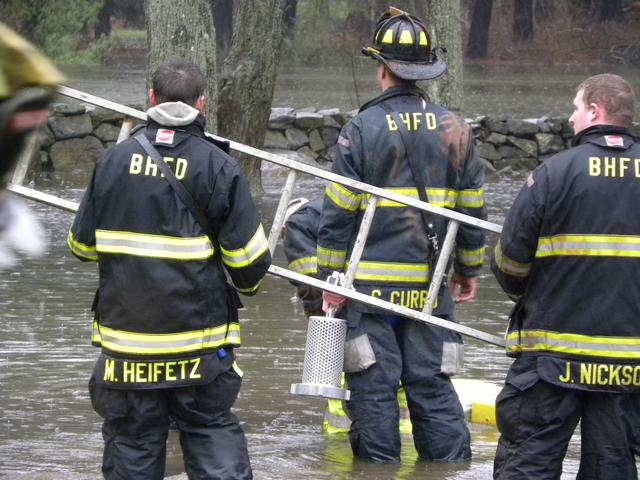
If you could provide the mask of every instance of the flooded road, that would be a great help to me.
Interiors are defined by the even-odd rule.
[[[65,241],[72,214],[29,202],[48,232],[49,250],[43,258],[24,261],[19,270],[9,272],[0,279],[0,311],[3,334],[0,338],[0,478],[39,480],[50,479],[80,480],[99,478],[102,447],[100,429],[101,421],[91,408],[86,385],[98,352],[89,342],[91,320],[90,305],[97,280],[96,265],[79,263],[67,250]],[[491,426],[471,425],[473,461],[460,465],[437,465],[418,461],[410,438],[404,439],[402,465],[375,465],[353,459],[346,435],[328,436],[320,433],[324,404],[323,400],[289,395],[290,384],[300,382],[306,334],[306,324],[301,305],[293,298],[294,290],[285,280],[269,276],[257,297],[243,299],[246,308],[240,312],[243,340],[238,361],[245,374],[242,391],[235,408],[246,429],[255,479],[386,479],[490,479],[498,432]],[[487,267],[480,280],[477,302],[459,307],[456,314],[461,323],[495,334],[503,334],[511,302],[500,292]],[[501,349],[473,340],[467,340],[464,376],[502,382],[509,363]],[[491,221],[500,222],[523,180],[521,176],[487,182],[486,189]],[[281,169],[264,167],[265,193],[259,203],[266,224],[270,224],[284,180]],[[52,182],[40,182],[35,188],[72,200],[80,200],[82,189],[68,187],[59,178]],[[167,476],[183,472],[175,434],[170,441]],[[304,176],[299,182],[296,194],[314,198],[322,193],[323,185]],[[565,467],[565,478],[571,478],[577,472],[578,439],[572,443]],[[276,252],[274,264],[286,266],[280,247]],[[491,236],[488,243],[495,244],[496,236]]]

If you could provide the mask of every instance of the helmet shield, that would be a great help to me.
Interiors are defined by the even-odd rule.
[[[441,75],[446,69],[446,63],[437,57],[431,46],[431,39],[424,23],[418,18],[395,8],[390,8],[390,11],[382,15],[377,23],[373,38],[373,46],[363,48],[362,53],[383,62],[397,77],[407,80],[426,80],[433,79]]]

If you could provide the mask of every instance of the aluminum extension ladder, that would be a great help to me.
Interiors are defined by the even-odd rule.
[[[211,138],[230,142],[230,149],[288,168],[289,172],[277,208],[268,239],[269,250],[273,256],[284,220],[286,210],[294,190],[297,174],[301,172],[344,185],[352,189],[368,193],[369,197],[348,265],[343,285],[335,285],[274,265],[270,266],[269,273],[296,282],[302,283],[346,297],[414,320],[448,329],[494,345],[504,347],[506,341],[501,337],[434,316],[432,312],[453,248],[460,222],[492,232],[501,233],[501,226],[424,202],[418,199],[398,194],[315,167],[207,133]],[[390,200],[446,217],[449,221],[446,233],[432,277],[426,301],[422,311],[417,311],[357,292],[353,288],[355,275],[373,219],[379,198]],[[31,156],[37,147],[35,135],[27,142],[27,148],[17,164],[12,181],[8,186],[9,190],[20,196],[72,212],[77,211],[79,204],[22,186]],[[135,119],[146,120],[147,113],[61,85],[57,92],[65,96],[120,113],[125,115],[118,138],[118,143],[129,137]]]

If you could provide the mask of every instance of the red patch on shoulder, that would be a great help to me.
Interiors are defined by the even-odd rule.
[[[159,143],[172,144],[174,139],[175,132],[173,130],[167,129],[159,129],[156,134],[156,136],[155,143]]]
[[[606,135],[604,136],[607,146],[614,147],[624,147],[624,140],[622,136]]]

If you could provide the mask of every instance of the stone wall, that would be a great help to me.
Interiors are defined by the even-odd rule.
[[[79,181],[88,181],[94,163],[105,149],[114,144],[117,139],[123,115],[108,110],[83,104],[54,104],[52,115],[40,135],[40,162],[38,166],[46,171],[61,171]],[[505,173],[517,170],[532,170],[547,157],[569,147],[573,132],[565,118],[520,119],[480,117],[466,120],[472,127],[477,151],[484,162],[488,172]],[[263,148],[269,151],[284,154],[299,161],[329,169],[336,153],[336,142],[343,125],[355,115],[356,111],[342,112],[338,109],[317,110],[311,107],[297,110],[290,108],[273,108],[270,118]]]

